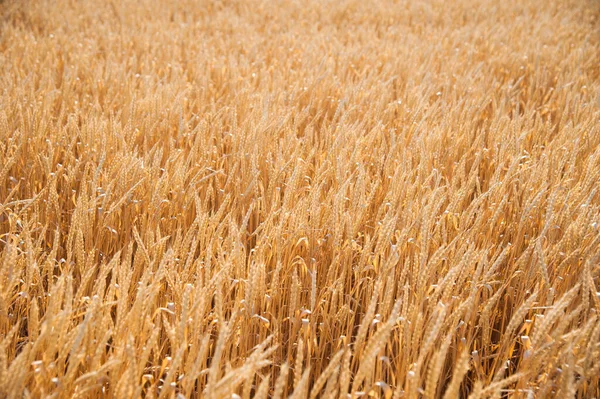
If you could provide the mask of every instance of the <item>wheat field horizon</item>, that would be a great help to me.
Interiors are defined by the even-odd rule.
[[[236,398],[245,399],[386,398],[600,398],[600,4],[591,0],[452,0],[316,0],[279,2],[230,0],[5,0],[0,2],[0,398]]]

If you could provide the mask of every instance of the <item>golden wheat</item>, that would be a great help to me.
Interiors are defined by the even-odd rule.
[[[600,398],[600,29],[600,6],[592,0],[453,1],[431,0],[320,1],[208,0],[3,0],[0,11],[0,398],[358,398],[419,398]]]

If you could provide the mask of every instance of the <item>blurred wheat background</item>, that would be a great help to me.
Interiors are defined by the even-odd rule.
[[[596,0],[454,0],[195,1],[189,0],[3,0],[0,9],[0,398],[359,398],[600,398],[600,6]]]

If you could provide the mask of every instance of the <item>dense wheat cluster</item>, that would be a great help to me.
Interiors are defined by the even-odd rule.
[[[249,1],[135,0],[4,0],[0,8],[0,398],[360,398],[600,398],[600,7],[596,1],[402,0]]]

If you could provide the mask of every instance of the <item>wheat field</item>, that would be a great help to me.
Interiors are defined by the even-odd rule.
[[[377,0],[203,1],[181,0],[3,0],[0,9],[0,398],[307,398],[600,398],[600,4],[592,0]]]

